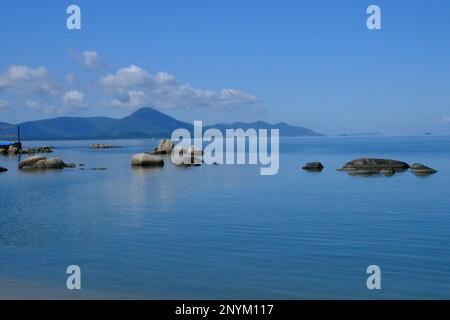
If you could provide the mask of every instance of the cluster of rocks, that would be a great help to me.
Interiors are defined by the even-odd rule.
[[[401,161],[386,159],[363,158],[353,160],[347,163],[340,169],[337,171],[345,171],[352,175],[365,175],[382,174],[386,176],[392,176],[397,172],[401,172],[410,169],[413,174],[418,175],[429,175],[437,172],[436,170],[419,163],[416,163],[411,166],[405,162]]]
[[[391,176],[398,172],[402,172],[409,169],[414,174],[418,176],[424,176],[436,173],[438,171],[434,169],[419,163],[416,163],[410,166],[408,163],[401,161],[387,159],[365,158],[353,160],[347,163],[340,169],[337,170],[347,172],[351,175],[367,175],[382,174],[386,176]],[[313,172],[321,172],[325,167],[319,162],[311,162],[301,167],[305,170]]]
[[[22,150],[20,150],[19,154],[29,154],[46,153],[52,153],[53,151],[52,147],[48,146],[45,146],[41,147],[33,148],[29,148]]]
[[[39,156],[33,156],[20,161],[18,168],[21,170],[26,170],[49,169],[56,169],[71,168],[75,168],[77,164],[70,163],[66,163],[57,157],[48,159],[46,157],[38,155]]]
[[[14,145],[12,145],[7,148],[9,149],[2,149],[3,154],[16,155],[28,154],[47,153],[52,153],[53,151],[52,147],[46,146],[29,148],[21,150],[21,149]]]
[[[118,146],[114,146],[109,144],[97,143],[95,144],[93,144],[89,147],[92,149],[104,149],[121,148]]]
[[[202,159],[203,151],[198,147],[194,145],[188,148],[178,148],[174,150],[174,143],[170,140],[162,139],[159,144],[158,147],[154,148],[152,152],[148,153],[141,153],[133,155],[131,162],[132,167],[140,167],[163,166],[165,161],[159,156],[161,155],[172,154],[173,150],[178,156],[179,161],[173,164],[180,166],[198,166],[202,164]]]

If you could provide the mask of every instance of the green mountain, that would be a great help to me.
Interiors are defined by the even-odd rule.
[[[170,137],[172,132],[176,129],[181,128],[185,128],[192,131],[194,125],[177,120],[163,113],[151,108],[141,108],[130,115],[120,119],[116,119],[104,117],[90,117],[86,118],[78,117],[59,117],[50,119],[26,122],[19,124],[21,133],[22,140],[40,140],[113,139],[150,138],[155,138]],[[272,125],[264,122],[244,123],[238,123],[229,124],[219,124],[211,127],[217,128],[221,130],[232,128],[240,128],[245,129],[252,128],[259,129],[264,128],[268,129],[279,128],[281,136],[317,136],[318,134],[308,129],[300,127],[296,127],[283,123]]]
[[[177,120],[160,112],[150,108],[142,108],[130,115],[121,119],[116,119],[104,117],[92,117],[88,118],[74,117],[60,117],[51,119],[27,122],[20,124],[22,140],[49,140],[86,139],[116,139],[164,137],[170,136],[172,131],[178,128],[184,128],[191,129],[192,125]]]

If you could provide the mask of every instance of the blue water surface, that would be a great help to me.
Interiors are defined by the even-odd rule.
[[[88,147],[94,141],[53,141],[24,143],[24,147],[47,145],[55,147],[54,155],[68,162],[85,163],[85,170],[67,169],[62,171],[22,172],[17,170],[18,157],[0,156],[0,165],[10,170],[0,175],[0,298],[242,299],[333,299],[450,298],[450,137],[425,136],[421,137],[330,137],[281,139],[280,170],[276,176],[261,176],[257,166],[225,165],[185,168],[175,167],[167,157],[164,168],[143,170],[130,168],[131,154],[149,150],[157,144],[156,140],[121,140],[105,142],[124,147],[120,149],[93,150]],[[408,171],[392,176],[355,177],[335,171],[348,161],[361,157],[393,158],[411,163],[420,162],[437,169],[438,174],[418,178]],[[66,289],[66,267],[75,264],[82,269],[82,290],[74,292]],[[382,290],[369,291],[366,286],[366,267],[377,264],[382,269]],[[311,173],[301,170],[303,163],[320,160],[326,168],[320,173]],[[107,170],[89,170],[100,166]]]

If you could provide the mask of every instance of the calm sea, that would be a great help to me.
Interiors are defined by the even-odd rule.
[[[162,169],[138,170],[129,167],[132,154],[149,150],[158,144],[156,140],[105,141],[125,148],[106,150],[90,150],[91,141],[53,141],[25,143],[25,147],[50,145],[56,148],[52,156],[58,156],[67,162],[84,163],[86,169],[42,172],[18,172],[16,157],[0,156],[0,165],[10,170],[0,175],[0,298],[63,298],[232,299],[386,298],[450,298],[450,137],[425,136],[421,137],[333,137],[281,139],[280,172],[274,176],[260,176],[258,167],[225,165],[177,168],[168,161]],[[392,176],[353,177],[335,170],[351,159],[365,156],[399,159],[410,163],[421,162],[440,171],[429,177],[415,177],[409,171]],[[70,292],[66,289],[66,267],[75,264],[82,269],[82,291]],[[366,267],[374,264],[380,266],[382,290],[370,292],[366,286]],[[326,168],[320,173],[309,173],[300,169],[308,161],[321,161]],[[107,169],[94,171],[93,166]]]

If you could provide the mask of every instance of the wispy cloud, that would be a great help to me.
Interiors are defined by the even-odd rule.
[[[95,75],[96,79],[90,81],[83,83],[82,79],[87,79],[81,75],[69,72],[60,76],[59,83],[49,72],[45,66],[34,67],[22,65],[10,65],[0,76],[0,90],[9,101],[14,101],[17,106],[16,110],[29,110],[46,114],[50,113],[61,114],[76,114],[87,110],[89,105],[100,104],[104,107],[114,107],[134,109],[141,107],[148,106],[160,109],[179,108],[207,108],[211,110],[235,110],[256,111],[261,110],[262,102],[255,96],[236,89],[230,89],[210,90],[197,88],[189,84],[178,81],[174,75],[166,72],[158,72],[153,74],[141,67],[134,65],[118,69],[115,73]],[[70,50],[70,55],[87,68],[94,68],[104,65],[96,51],[82,51]],[[5,110],[10,104],[5,100],[0,100],[0,109]]]
[[[59,94],[61,91],[61,87],[52,80],[46,68],[41,66],[35,68],[21,65],[11,65],[4,73],[0,74],[0,90],[6,90],[13,91],[17,93],[26,94],[33,93],[55,95]]]
[[[102,60],[99,55],[96,51],[84,51],[80,52],[74,49],[70,49],[69,52],[70,57],[71,57],[76,60],[83,66],[87,68],[93,69],[97,69],[105,66],[104,62]]]
[[[76,90],[72,90],[72,91],[67,92],[63,95],[62,100],[65,106],[82,107],[86,107],[87,103],[85,101],[85,94]]]
[[[175,76],[165,72],[159,72],[154,75],[142,68],[132,64],[131,66],[119,69],[115,74],[108,74],[100,79],[100,85],[107,90],[112,97],[110,101],[110,105],[117,106],[131,107],[133,108],[148,105],[163,109],[179,107],[180,108],[187,108],[204,107],[217,110],[231,110],[249,107],[261,103],[258,98],[250,94],[242,92],[236,89],[223,89],[217,92],[215,91],[196,88],[186,83],[180,83]]]

